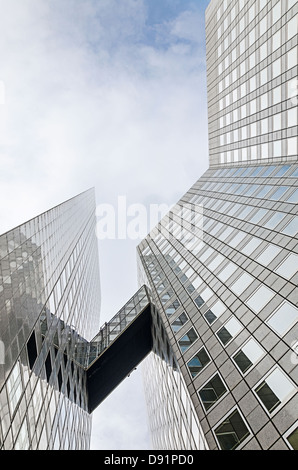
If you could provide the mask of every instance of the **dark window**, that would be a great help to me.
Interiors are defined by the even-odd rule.
[[[199,296],[195,299],[194,300],[195,302],[198,307],[200,307],[205,303],[201,296]]]
[[[32,369],[37,357],[37,347],[36,343],[35,332],[33,331],[27,343],[27,349],[29,364],[30,368]]]
[[[63,382],[61,368],[60,368],[58,372],[58,386],[60,392],[62,388],[62,384]]]
[[[253,364],[244,353],[243,351],[239,351],[233,358],[236,363],[242,372],[243,373],[245,373]]]
[[[256,392],[259,397],[269,412],[271,412],[281,403],[279,399],[274,393],[265,381],[256,389]]]
[[[183,336],[178,342],[182,352],[185,352],[198,337],[194,329],[192,328],[191,328],[186,335]]]
[[[199,392],[199,395],[201,399],[206,410],[208,410],[227,390],[224,384],[218,374],[212,378]]]
[[[45,367],[46,373],[47,381],[49,381],[52,371],[52,366],[51,361],[50,352],[49,352],[46,359],[45,363]]]
[[[298,426],[287,438],[289,442],[293,449],[294,450],[298,450]]]
[[[225,327],[222,327],[217,333],[217,334],[221,341],[224,345],[228,343],[228,342],[232,337],[232,336],[229,332]]]
[[[236,409],[232,414],[225,419],[215,430],[215,434],[218,440],[220,446],[222,450],[232,450],[236,449],[243,440],[249,435],[249,431],[244,422],[242,418]]]

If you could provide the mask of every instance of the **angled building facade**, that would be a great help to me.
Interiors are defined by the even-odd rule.
[[[99,329],[100,294],[97,243],[95,235],[95,203],[93,190],[87,191],[5,234],[0,237],[0,449],[89,449],[91,413],[130,371],[144,358],[144,376],[153,448],[201,450],[216,449],[298,449],[298,288],[298,229],[297,88],[297,0],[211,0],[206,14],[208,103],[210,168],[138,246],[138,268],[140,289],[111,320]]]
[[[210,168],[186,194],[176,206],[139,246],[140,280],[150,286],[153,298],[160,313],[171,345],[199,421],[204,440],[195,439],[199,448],[222,449],[297,449],[298,419],[297,373],[298,310],[297,271],[298,262],[297,103],[297,20],[298,2],[294,0],[211,0],[206,12],[207,74]],[[164,388],[167,375],[162,364],[157,368],[154,357],[147,360],[146,371],[151,369],[151,375],[145,374],[148,406],[154,445],[158,448],[191,448],[192,428],[191,413],[183,420],[183,412],[172,413],[167,397],[175,387],[175,382]],[[186,410],[193,409],[184,400],[179,409]],[[164,346],[156,344],[164,352]]]
[[[97,243],[95,236],[95,202],[93,189],[84,193],[58,206],[5,234],[0,237],[1,268],[0,317],[1,340],[3,347],[3,358],[0,368],[0,435],[0,449],[89,449],[91,420],[88,410],[85,374],[79,364],[72,359],[82,336],[91,339],[99,329],[100,294]]]

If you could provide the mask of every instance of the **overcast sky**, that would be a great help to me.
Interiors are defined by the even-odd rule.
[[[204,14],[209,0],[0,0],[0,229],[1,233],[91,187],[95,187],[97,204],[112,204],[117,214],[118,196],[125,196],[128,204],[142,204],[148,208],[152,204],[174,204],[208,167],[206,83]],[[92,448],[141,449],[150,446],[148,437],[139,368],[106,401],[94,414]],[[99,243],[102,299],[101,323],[112,317],[137,289],[135,248],[139,240],[104,240]]]

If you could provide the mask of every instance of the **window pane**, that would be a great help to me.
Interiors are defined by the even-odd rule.
[[[282,336],[287,332],[289,328],[297,322],[298,318],[298,309],[286,301],[286,302],[282,304],[270,318],[267,322],[278,334]]]
[[[266,266],[274,259],[275,259],[278,254],[279,254],[281,250],[282,249],[274,245],[268,245],[261,255],[256,258],[256,260],[257,262]]]
[[[247,302],[246,302],[249,307],[257,313],[261,311],[264,306],[271,300],[274,295],[274,292],[269,289],[265,286],[261,286],[250,298]]]
[[[286,279],[290,279],[293,275],[297,273],[298,269],[298,255],[291,253],[282,263],[275,271],[278,274],[286,278]]]
[[[215,429],[215,434],[222,450],[232,450],[238,447],[241,442],[250,434],[248,429],[238,411],[236,410],[222,422],[222,424]]]
[[[243,352],[244,351],[239,351],[233,358],[236,363],[242,372],[243,373],[245,373],[253,364],[249,359]]]
[[[192,328],[191,330],[178,341],[178,343],[182,352],[185,352],[192,344],[198,337],[194,329]]]
[[[195,377],[210,361],[210,359],[206,352],[204,348],[202,348],[188,363],[187,365],[189,369],[192,376],[193,377]]]
[[[171,325],[172,329],[175,333],[179,331],[182,327],[188,320],[188,319],[187,315],[183,312]]]
[[[253,282],[254,278],[248,274],[247,273],[243,273],[239,278],[237,281],[232,284],[231,288],[235,294],[236,293],[237,295],[241,295],[248,286]]]
[[[287,438],[287,439],[291,445],[294,450],[298,450],[298,428],[296,428]]]
[[[264,224],[264,227],[271,229],[274,229],[284,218],[285,216],[286,215],[279,212],[276,212],[275,214],[271,216],[269,220]]]
[[[256,390],[256,392],[259,397],[265,406],[266,408],[270,413],[281,403],[277,396],[274,393],[266,383],[267,382],[263,382]]]

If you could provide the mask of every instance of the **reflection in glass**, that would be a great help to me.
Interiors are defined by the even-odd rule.
[[[196,376],[210,361],[210,359],[206,352],[206,351],[203,347],[187,364],[188,367],[192,376],[193,377],[197,377]]]

